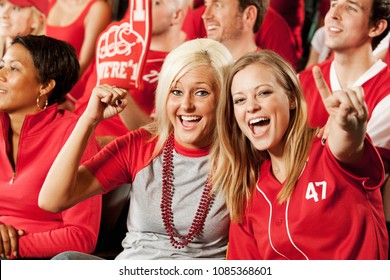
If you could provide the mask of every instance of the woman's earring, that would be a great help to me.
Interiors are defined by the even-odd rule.
[[[41,94],[43,95],[39,95],[36,100],[37,106],[39,110],[45,110],[47,108],[48,104],[48,98],[46,94]],[[45,96],[45,102],[43,107],[41,109],[40,105],[40,101],[42,96]]]

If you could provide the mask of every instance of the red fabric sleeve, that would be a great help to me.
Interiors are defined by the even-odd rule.
[[[91,253],[94,251],[97,241],[100,223],[101,211],[101,195],[98,195],[82,202],[67,210],[62,212],[63,227],[48,231],[28,234],[19,238],[19,254],[18,258],[50,258],[62,252],[72,250],[87,253]]]

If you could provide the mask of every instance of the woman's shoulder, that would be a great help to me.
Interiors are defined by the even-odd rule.
[[[116,142],[121,146],[126,145],[124,146],[129,146],[131,150],[135,151],[136,150],[140,152],[141,153],[145,150],[154,149],[155,146],[157,141],[157,137],[154,137],[149,131],[144,128],[139,128],[139,129],[131,131],[130,131],[126,134],[121,136],[116,139]]]
[[[93,0],[92,2],[87,5],[88,11],[88,15],[90,14],[102,16],[103,14],[107,14],[108,12],[111,16],[112,11],[108,1],[100,0]]]

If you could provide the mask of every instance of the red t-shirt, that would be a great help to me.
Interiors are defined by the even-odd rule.
[[[296,70],[298,66],[298,62],[297,49],[298,49],[294,35],[291,29],[285,19],[277,12],[273,8],[269,7],[266,13],[262,24],[260,30],[256,34],[256,38],[255,38],[257,45],[264,49],[274,50],[277,53],[290,63]]]
[[[306,0],[291,0],[287,1],[283,0],[270,0],[269,6],[279,13],[286,21],[291,29],[294,35],[296,43],[297,51],[297,57],[301,57],[303,51],[302,46],[302,29],[304,24],[305,14],[305,9],[304,5]]]

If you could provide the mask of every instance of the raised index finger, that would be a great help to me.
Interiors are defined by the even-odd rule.
[[[327,97],[331,95],[331,92],[327,84],[326,83],[321,71],[319,67],[318,66],[314,66],[312,70],[313,75],[316,85],[317,88],[323,100],[327,98]]]

